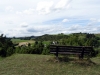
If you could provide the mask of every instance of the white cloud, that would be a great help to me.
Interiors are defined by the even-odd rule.
[[[57,33],[62,32],[62,29],[65,29],[60,25],[50,25],[52,26],[48,25],[41,25],[43,26],[39,25],[37,26],[33,26],[28,28],[27,31],[30,32],[35,33],[39,33],[44,34],[42,33],[46,34]]]
[[[63,33],[81,32],[90,32],[99,33],[100,31],[100,9],[99,11],[100,5],[100,1],[98,0],[92,0],[94,1],[88,0],[50,0],[29,0],[31,1],[25,0],[15,0],[17,1],[11,0],[0,0],[0,28],[1,32],[0,33],[4,33],[10,36],[14,35],[17,36],[35,35],[41,35],[47,33],[58,33],[65,32]]]
[[[9,25],[14,24],[14,22],[9,20],[7,21],[4,22],[4,23]]]
[[[98,19],[98,22],[100,22],[100,19]]]
[[[19,11],[16,12],[16,14],[19,14],[24,15],[22,14],[32,15],[34,13],[35,9],[30,8],[27,10],[25,10],[21,12]]]
[[[90,21],[96,21],[98,19],[94,18],[90,18]]]
[[[22,27],[28,27],[28,24],[25,22],[24,22],[19,25]]]
[[[63,19],[62,22],[68,22],[70,20],[66,19]]]
[[[11,29],[4,31],[4,35],[5,34],[8,36],[17,36],[15,37],[24,36],[30,36],[28,35],[32,36],[30,35],[35,35],[39,36],[37,35],[50,34],[55,34],[62,33],[66,30],[65,29],[62,25],[51,25],[53,26],[47,25],[41,25],[43,26],[39,25],[38,26],[34,26],[24,27],[26,28],[21,27],[21,26],[17,28]]]
[[[12,6],[8,6],[4,9],[8,12],[8,11],[12,12],[14,8]]]
[[[40,2],[37,4],[37,8],[36,9],[39,13],[40,14],[44,14],[42,15],[48,14],[52,12],[58,11],[57,12],[64,10],[65,9],[71,8],[70,7],[70,2],[73,0],[62,0],[58,1],[58,3],[56,3],[52,1],[46,1]]]
[[[22,23],[22,26],[12,29],[4,31],[4,35],[5,34],[8,36],[17,36],[15,37],[22,36],[28,36],[35,35],[39,36],[37,35],[50,34],[54,34],[63,33],[67,34],[72,33],[84,32],[91,33],[95,33],[99,32],[100,26],[100,25],[95,27],[93,26],[88,26],[76,25],[72,25],[68,27],[66,27],[63,25],[39,25],[27,26],[23,28],[23,24],[24,25],[27,23]]]
[[[37,4],[37,8],[36,9],[39,13],[40,14],[47,14],[51,12],[51,8],[53,5],[53,1],[47,1],[49,2],[45,1],[44,2],[40,2]]]
[[[0,36],[2,33],[2,31],[0,31]]]
[[[79,28],[82,29],[80,25],[74,25],[70,26],[67,30],[71,32],[79,32]]]
[[[90,21],[95,22],[100,22],[100,19],[92,18],[90,18]]]
[[[94,18],[90,18],[90,23],[89,21],[88,26],[96,26],[97,23],[100,23],[100,19]]]
[[[62,9],[69,8],[70,5],[68,4],[73,0],[61,0],[56,4],[55,9],[60,9],[61,10]]]

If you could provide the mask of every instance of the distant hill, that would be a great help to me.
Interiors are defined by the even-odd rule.
[[[29,40],[37,38],[39,36],[24,36],[22,37],[10,37],[8,38],[14,39],[18,39],[25,40]]]
[[[52,41],[50,42],[56,41],[61,45],[66,45],[79,46],[90,46],[99,47],[100,43],[100,34],[96,34],[82,33],[77,33],[67,34],[69,35],[65,34],[61,33],[62,34],[52,35],[46,34],[35,38],[34,40],[37,41]]]
[[[60,33],[62,34],[51,35],[47,34],[40,36],[39,36],[36,38],[34,39],[37,41],[56,41],[62,39],[64,39],[68,37],[69,36],[64,34]]]

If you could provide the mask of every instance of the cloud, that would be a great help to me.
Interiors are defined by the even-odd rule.
[[[82,25],[73,25],[69,27],[68,26],[67,30],[69,33],[82,32],[83,28],[83,27],[80,26]]]
[[[12,6],[8,6],[5,8],[5,11],[9,12],[7,11],[12,12],[14,8]]]
[[[28,24],[25,22],[24,22],[19,25],[22,27],[28,27]]]
[[[63,19],[62,22],[68,22],[70,20],[66,19]]]
[[[78,32],[87,33],[99,33],[100,25],[96,26],[96,25],[89,26],[91,25],[86,25],[82,26],[84,25],[80,25],[76,24],[78,25],[72,25],[66,28],[65,29],[65,33],[68,33],[66,34],[71,33],[80,33]]]
[[[48,1],[40,2],[37,4],[37,8],[36,9],[39,13],[40,14],[44,14],[42,15],[48,14],[52,12],[56,12],[57,10],[57,12],[62,10],[67,9],[70,7],[70,2],[73,0],[61,0],[57,3],[52,2],[54,1]]]
[[[24,15],[22,14],[32,15],[34,13],[35,9],[30,8],[27,10],[25,10],[21,12],[19,11],[16,12],[16,14],[19,14]]]
[[[2,32],[0,29],[0,34],[1,36]]]
[[[51,12],[51,8],[53,5],[53,1],[47,1],[49,2],[45,1],[44,2],[40,2],[37,4],[37,8],[36,9],[39,13],[40,14],[47,14]]]
[[[3,23],[8,24],[13,24],[13,21],[8,20],[10,21],[6,21]]]
[[[18,37],[23,36],[27,36],[31,35],[27,32],[26,28],[20,27],[16,27],[18,28],[9,29],[4,31],[3,33],[9,37],[14,37],[12,36]]]
[[[37,35],[50,34],[54,34],[63,32],[64,27],[60,25],[40,25],[36,26],[30,27],[26,30],[29,31],[27,32],[34,33]],[[37,32],[38,34],[36,34]]]
[[[100,26],[99,22],[100,24],[100,19],[94,18],[90,18],[90,23],[89,21],[88,26],[95,26],[99,24]]]
[[[31,1],[25,0],[15,0],[17,1],[11,0],[0,0],[0,30],[4,33],[10,36],[14,36],[12,35],[19,36],[36,35],[41,35],[47,33],[51,34],[62,33],[60,32],[64,33],[81,32],[89,32],[99,33],[100,31],[100,9],[99,11],[100,5],[100,1],[98,0],[92,0],[94,1],[88,0],[50,0],[29,0]]]
[[[95,27],[94,26],[90,26],[86,25],[84,26],[80,25],[76,24],[78,25],[72,25],[68,27],[66,27],[63,25],[32,25],[34,26],[29,25],[28,27],[24,27],[23,29],[23,26],[21,26],[17,28],[6,30],[4,33],[8,36],[17,36],[15,37],[22,36],[29,36],[33,35],[37,36],[45,34],[52,34],[65,33],[65,34],[74,33],[82,32],[85,33],[83,32],[88,33],[95,33],[99,32],[100,26],[100,25]],[[26,25],[24,23],[21,25]]]
[[[68,4],[73,0],[61,0],[56,4],[55,8],[56,10],[60,10],[64,9],[69,8],[70,5]]]
[[[100,22],[100,19],[98,19],[98,22]]]
[[[28,28],[28,31],[31,32],[47,32],[51,30],[53,28],[55,28],[55,26],[45,25],[39,25],[37,26],[33,26]]]
[[[100,22],[100,19],[92,18],[90,18],[90,21],[93,22]]]
[[[98,19],[94,18],[90,18],[90,21],[96,21]]]

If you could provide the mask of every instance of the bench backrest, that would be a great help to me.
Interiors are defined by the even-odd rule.
[[[50,53],[56,54],[58,52],[60,54],[79,54],[84,53],[84,55],[88,55],[91,54],[92,50],[93,52],[93,47],[87,46],[89,47],[83,46],[63,46],[51,45],[50,48]]]

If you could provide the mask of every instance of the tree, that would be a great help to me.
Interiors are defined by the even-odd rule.
[[[11,40],[12,39],[7,38],[5,37],[7,36],[3,37],[3,34],[1,34],[0,39],[0,56],[5,57],[12,55],[15,51],[14,52],[15,47],[14,49],[14,45]]]
[[[44,46],[41,40],[40,42],[36,41],[33,47],[34,48],[33,52],[36,54],[41,54],[43,50]]]

